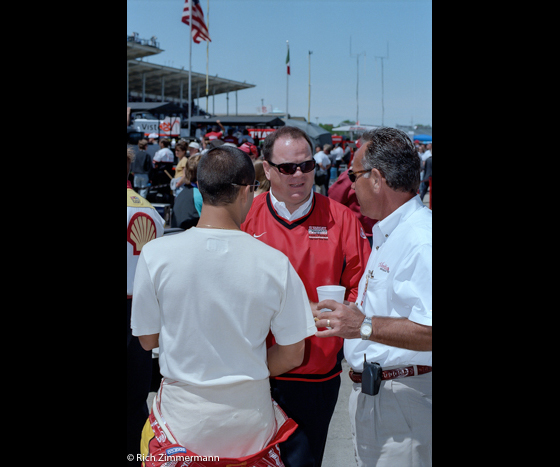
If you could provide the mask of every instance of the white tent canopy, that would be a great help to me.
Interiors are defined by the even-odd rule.
[[[332,129],[333,132],[344,132],[361,133],[374,130],[380,128],[376,126],[362,125],[355,125],[351,126],[344,126]]]

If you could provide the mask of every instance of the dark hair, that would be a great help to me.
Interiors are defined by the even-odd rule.
[[[417,194],[420,184],[421,162],[414,144],[407,134],[400,130],[392,128],[381,128],[364,134],[362,138],[364,145],[368,144],[362,164],[365,170],[374,169],[379,170],[387,181],[387,185],[395,191],[408,193]]]
[[[214,206],[222,206],[233,203],[236,199],[238,195],[240,187],[235,185],[252,185],[255,181],[255,170],[251,158],[245,153],[239,149],[227,146],[221,146],[210,151],[203,155],[198,166],[198,186],[203,198],[204,203]]]
[[[268,135],[264,143],[264,160],[270,162],[272,159],[274,146],[277,140],[283,137],[287,137],[295,139],[305,139],[308,143],[311,149],[311,153],[313,156],[314,152],[313,144],[308,135],[303,131],[298,128],[294,127],[285,126],[280,129],[279,130]]]
[[[187,153],[189,152],[188,147],[188,146],[187,142],[183,141],[181,141],[176,144],[176,149],[180,149],[182,151]]]

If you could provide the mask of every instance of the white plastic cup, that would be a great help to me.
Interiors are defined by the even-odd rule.
[[[333,300],[339,303],[343,304],[345,299],[346,292],[346,288],[341,286],[323,286],[317,288],[318,293],[319,297],[319,302],[322,302],[326,300]],[[320,312],[326,312],[331,311],[330,309],[324,309]]]

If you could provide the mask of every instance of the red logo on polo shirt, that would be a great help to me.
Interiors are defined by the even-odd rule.
[[[382,262],[383,263],[380,263],[378,267],[380,268],[380,270],[386,273],[390,273],[390,268],[386,263]]]

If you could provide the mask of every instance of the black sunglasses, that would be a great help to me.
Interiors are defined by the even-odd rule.
[[[316,160],[311,160],[300,164],[290,163],[286,163],[277,165],[271,162],[267,161],[271,166],[277,168],[279,172],[285,175],[294,175],[299,167],[301,169],[302,173],[306,174],[312,172],[316,167]]]

